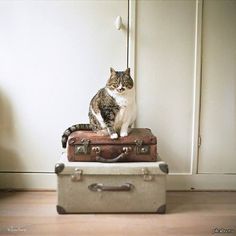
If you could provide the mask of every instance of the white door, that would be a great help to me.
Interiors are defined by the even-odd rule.
[[[55,164],[61,155],[61,136],[65,129],[74,124],[88,122],[87,114],[90,99],[100,88],[104,86],[110,74],[110,67],[121,70],[126,68],[127,58],[127,37],[128,1],[99,1],[0,1],[0,116],[0,171],[4,172],[41,173],[53,173]],[[120,31],[116,29],[114,23],[117,16],[121,16],[124,24]],[[3,182],[5,178],[1,177],[1,186]]]
[[[193,104],[194,64],[195,1],[188,1],[182,0],[174,1],[168,0],[164,1],[159,0],[155,1],[137,1],[137,60],[136,71],[138,112],[137,127],[149,127],[158,138],[158,151],[162,159],[168,163],[170,168],[171,173],[189,173],[191,170],[191,148]]]
[[[195,189],[206,190],[225,189],[236,190],[236,181],[235,177],[236,169],[236,56],[236,49],[236,1],[224,0],[215,1],[207,0],[203,1],[199,0],[186,1],[182,0],[175,1],[171,0],[157,0],[155,1],[137,1],[136,21],[137,26],[136,49],[136,77],[138,112],[137,127],[150,127],[158,139],[158,151],[162,159],[169,164],[170,173],[167,177],[167,188],[172,190]],[[203,145],[198,150],[198,135],[199,127]],[[200,97],[201,93],[201,118],[199,122]],[[202,64],[202,92],[200,88],[201,82],[201,62]],[[203,60],[201,61],[201,51]]]
[[[223,174],[236,173],[236,1],[225,0],[215,1],[204,0],[203,19],[203,28],[202,83],[201,116],[200,133],[202,142],[199,151],[198,173],[216,173]]]

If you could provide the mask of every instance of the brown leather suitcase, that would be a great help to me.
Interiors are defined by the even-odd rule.
[[[127,137],[123,137],[116,140],[112,140],[109,136],[103,136],[99,135],[91,130],[81,130],[73,132],[69,137],[68,140],[67,156],[69,161],[104,162],[110,163],[115,162],[140,162],[157,161],[157,139],[152,133],[150,129],[144,128],[133,128],[130,133]]]

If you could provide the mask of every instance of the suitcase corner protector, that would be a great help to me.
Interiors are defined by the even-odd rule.
[[[166,204],[161,205],[157,210],[156,213],[161,214],[165,214],[166,212]]]
[[[56,209],[58,214],[66,214],[66,210],[61,206],[60,205],[56,205]]]
[[[55,166],[55,173],[58,174],[63,171],[63,170],[65,167],[64,163],[57,163]]]
[[[161,163],[159,166],[161,171],[167,174],[169,173],[169,169],[167,164],[165,163]]]

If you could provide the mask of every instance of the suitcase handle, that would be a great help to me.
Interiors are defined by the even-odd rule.
[[[112,163],[117,162],[122,159],[126,157],[127,156],[129,151],[130,151],[130,148],[126,147],[123,148],[123,152],[119,155],[116,157],[112,159],[106,159],[99,155],[98,155],[100,152],[100,148],[98,147],[94,147],[93,149],[96,153],[96,161],[104,163]]]
[[[88,188],[92,191],[96,192],[107,191],[131,191],[134,187],[135,186],[129,183],[126,183],[122,185],[118,186],[105,186],[104,184],[100,183],[94,183],[88,186]]]

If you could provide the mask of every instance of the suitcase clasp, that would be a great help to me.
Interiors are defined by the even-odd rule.
[[[76,168],[75,169],[74,175],[73,173],[71,176],[71,180],[74,182],[81,181],[82,179],[83,170]]]
[[[144,181],[151,181],[153,178],[153,176],[152,176],[147,168],[143,168],[142,170],[143,176]]]
[[[82,139],[81,142],[83,144],[76,145],[75,148],[75,154],[78,155],[82,155],[80,154],[84,155],[85,153],[85,155],[90,153],[90,149],[89,146],[90,140],[84,139]]]
[[[143,145],[143,141],[141,140],[135,140],[136,146],[136,154],[141,155],[145,155],[150,153],[150,147],[147,145]]]

